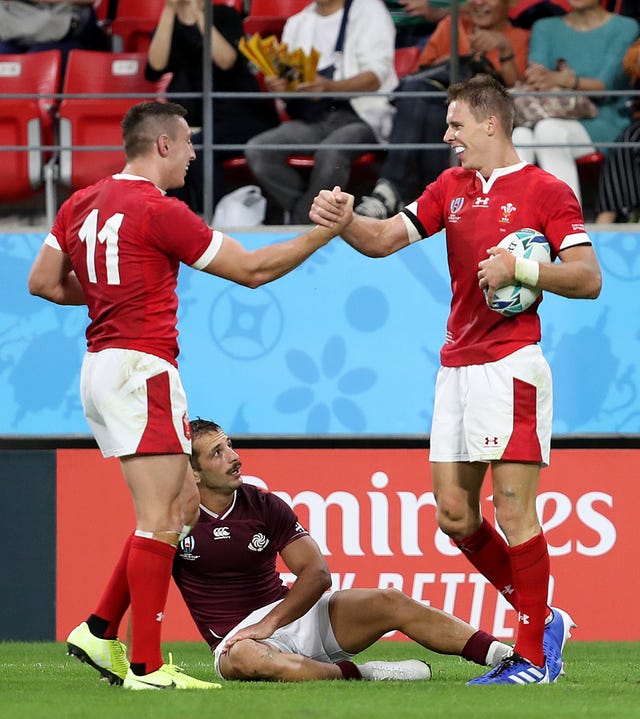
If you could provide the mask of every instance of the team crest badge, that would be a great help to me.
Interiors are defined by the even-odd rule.
[[[499,221],[504,224],[510,224],[512,221],[512,216],[517,210],[516,206],[510,202],[506,204],[501,206],[501,211],[502,215]]]
[[[184,435],[187,440],[191,440],[192,437],[191,432],[191,428],[189,419],[187,413],[185,412],[182,417]]]

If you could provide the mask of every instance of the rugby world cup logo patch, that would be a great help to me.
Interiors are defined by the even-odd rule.
[[[201,555],[195,555],[194,552],[196,544],[195,537],[189,535],[183,539],[180,543],[181,551],[179,555],[182,559],[189,561],[196,560]]]
[[[464,197],[457,197],[452,200],[450,204],[450,210],[451,214],[457,214],[462,208],[464,204]]]
[[[462,218],[459,214],[464,204],[464,197],[457,197],[452,199],[450,203],[450,209],[448,217],[448,222],[452,223],[456,223]]]

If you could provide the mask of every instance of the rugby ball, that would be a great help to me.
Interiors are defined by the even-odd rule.
[[[497,246],[504,248],[515,256],[533,260],[543,263],[547,263],[551,261],[550,249],[547,240],[539,231],[528,228],[524,228],[509,234],[500,241]],[[494,292],[493,299],[489,304],[487,289],[485,295],[488,306],[493,310],[507,316],[517,315],[531,306],[540,294],[540,289],[518,283],[500,288]]]

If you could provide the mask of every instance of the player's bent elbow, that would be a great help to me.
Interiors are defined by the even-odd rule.
[[[332,586],[332,581],[331,574],[328,567],[324,567],[319,573],[318,582],[323,592],[329,590]]]
[[[48,284],[40,280],[37,275],[29,275],[27,286],[30,294],[44,299],[53,301],[54,297]]]
[[[593,272],[583,289],[585,293],[581,296],[585,299],[596,299],[600,295],[602,287],[602,277],[600,272]]]

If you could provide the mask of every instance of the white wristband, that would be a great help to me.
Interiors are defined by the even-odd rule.
[[[533,260],[520,257],[516,257],[515,268],[515,280],[521,284],[534,288],[537,286],[539,275],[539,262]]]

